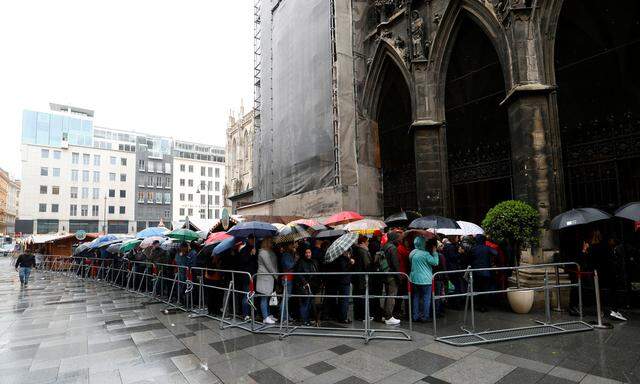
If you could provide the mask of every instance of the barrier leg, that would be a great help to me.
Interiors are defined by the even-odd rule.
[[[556,292],[556,300],[557,304],[556,306],[553,310],[556,312],[562,312],[564,311],[561,306],[561,290],[559,286],[560,284],[559,267],[555,265],[556,285],[557,285]]]
[[[550,324],[551,322],[550,300],[550,294],[548,286],[548,272],[546,268],[545,267],[544,286],[545,304],[545,308],[546,324]]]
[[[368,344],[370,337],[370,317],[369,294],[369,276],[365,274],[365,307],[364,332],[364,336],[365,344]]]
[[[223,309],[222,314],[220,320],[220,330],[224,329],[224,321],[226,314],[229,299],[231,295],[230,294],[233,289],[233,281],[230,281],[228,289],[224,298]]]
[[[613,325],[609,323],[603,323],[602,318],[601,304],[600,300],[599,279],[597,270],[594,270],[594,279],[595,293],[596,303],[597,317],[597,321],[591,323],[595,329],[612,329]]]
[[[471,320],[472,332],[476,332],[475,321],[475,316],[474,309],[475,311],[474,304],[474,289],[473,284],[474,286],[473,272],[470,272],[470,312]]]

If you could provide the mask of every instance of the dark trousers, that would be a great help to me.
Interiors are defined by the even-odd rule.
[[[375,320],[381,320],[384,315],[380,302],[380,297],[369,298],[369,304],[370,316],[374,317]],[[380,277],[375,276],[371,276],[369,280],[369,296],[378,296],[382,295],[383,287],[383,283]]]
[[[343,296],[338,299],[338,313],[337,317],[338,321],[344,321],[348,320],[349,305],[350,297],[349,299],[351,285],[340,284],[338,287],[337,294]]]
[[[474,276],[474,292],[482,292],[490,290],[491,280],[490,276]],[[480,295],[475,297],[475,302],[479,310],[485,310],[489,301],[489,295]]]
[[[205,279],[205,293],[206,301],[209,315],[216,315],[220,314],[220,310],[222,306],[223,302],[224,291],[222,289],[214,288],[215,286],[220,288],[224,287],[224,280],[211,280]]]
[[[354,320],[364,320],[365,316],[365,298],[360,298],[354,297],[353,301],[354,303]],[[364,282],[355,282],[353,286],[353,296],[365,296],[365,291]]]

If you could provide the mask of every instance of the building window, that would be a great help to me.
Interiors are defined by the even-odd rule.
[[[109,197],[111,198],[115,197],[115,189],[109,189],[108,194]]]
[[[200,197],[200,204],[204,205],[205,203],[206,196],[203,194],[201,194]]]
[[[73,198],[77,198],[78,196],[78,187],[71,187],[70,190],[70,197]]]
[[[46,204],[40,203],[39,206],[39,212],[46,212]]]
[[[201,175],[202,176],[206,176],[206,168],[203,166],[200,167]]]
[[[181,172],[185,172],[186,166],[183,164],[180,165],[180,170]]]
[[[52,176],[55,177],[59,177],[60,175],[60,168],[52,168]]]
[[[171,164],[169,163],[165,163],[164,165],[164,169],[165,173],[170,174],[171,172]]]
[[[207,184],[207,191],[209,191],[213,190],[212,183],[212,181],[208,181]]]
[[[138,170],[140,171],[144,171],[145,169],[145,160],[142,160],[142,159],[138,161]]]
[[[108,206],[108,213],[110,214],[114,214],[115,212],[115,207],[113,206]]]
[[[81,192],[81,198],[83,199],[87,199],[89,196],[89,188],[87,187],[82,187]]]
[[[167,192],[165,192],[164,195],[164,203],[166,204],[170,204],[171,202],[171,194]]]
[[[46,185],[41,185],[40,188],[40,194],[47,194],[47,189],[48,189]]]
[[[162,193],[160,192],[156,192],[155,195],[155,202],[159,204],[163,203],[162,202]]]
[[[94,166],[100,166],[101,160],[100,155],[94,155]]]
[[[200,219],[205,219],[205,209],[200,209],[199,211]]]
[[[75,182],[78,182],[79,180],[79,171],[77,170],[72,170],[71,173],[71,180]]]
[[[126,182],[126,174],[122,173],[120,175],[120,181],[122,182]]]
[[[200,185],[200,190],[204,192],[204,191],[206,187],[206,182],[203,180],[201,180]]]
[[[98,216],[99,214],[99,206],[97,205],[92,205],[92,216]]]
[[[53,153],[53,158],[56,159],[60,159],[61,157],[61,151],[57,150],[54,150]]]
[[[220,197],[219,195],[215,195],[215,205],[219,205],[220,203],[219,199]]]
[[[84,217],[88,216],[88,205],[81,205],[81,207],[80,216]]]
[[[92,193],[92,198],[95,199],[99,199],[100,189],[98,188],[93,188]]]
[[[154,162],[150,161],[149,161],[147,165],[147,171],[150,172],[154,172],[155,170],[155,166]]]
[[[184,201],[185,199],[185,195],[184,193],[180,193],[179,197],[180,201]]]
[[[48,168],[46,167],[41,167],[40,171],[40,175],[43,176],[48,176]]]
[[[51,191],[53,195],[59,195],[59,186],[52,186]]]
[[[144,192],[140,191],[138,193],[138,202],[140,203],[144,202]]]
[[[193,183],[193,179],[189,179],[188,181],[188,185],[189,187],[193,187],[194,181]]]
[[[100,172],[98,171],[94,171],[93,174],[93,181],[94,183],[98,183],[100,180]]]
[[[193,165],[189,165],[188,168],[188,172],[193,173],[194,169]]]
[[[51,212],[54,213],[58,213],[59,211],[59,204],[51,204]]]
[[[110,164],[112,165],[116,165],[117,159],[115,156],[111,156],[110,159]]]
[[[194,209],[190,208],[188,210],[188,215],[191,216],[193,215],[193,210]]]
[[[215,171],[215,177],[218,178],[220,177],[220,168],[217,168],[216,166]]]
[[[193,201],[193,194],[188,194],[188,201],[191,202]]]
[[[70,205],[70,216],[77,216],[77,205]]]
[[[213,204],[213,197],[212,195],[208,195],[207,197],[208,203],[209,205]]]
[[[83,154],[82,158],[83,162],[83,165],[89,165],[90,163],[90,154]]]
[[[185,186],[185,179],[180,179],[179,181],[179,185],[181,186]]]
[[[89,182],[89,171],[87,170],[83,170],[82,173],[82,181],[85,182]]]
[[[215,182],[215,191],[218,192],[220,191],[220,184],[219,182]]]
[[[127,164],[127,159],[125,158],[121,158],[121,166],[126,166]]]
[[[126,190],[120,190],[119,193],[120,198],[126,198]]]
[[[212,167],[208,167],[207,169],[207,173],[208,177],[212,177],[213,175],[213,169]]]
[[[49,150],[47,149],[41,149],[41,158],[49,158]]]
[[[115,182],[116,180],[116,173],[109,173],[109,181],[111,182]]]
[[[147,203],[153,203],[154,197],[154,193],[152,192],[147,192]]]
[[[74,153],[76,152],[72,153],[72,164],[79,164],[79,153]]]
[[[180,208],[179,210],[179,214],[180,216],[184,216],[185,214],[185,210],[184,208]]]
[[[215,209],[215,219],[219,219],[220,217],[220,211],[219,209]]]

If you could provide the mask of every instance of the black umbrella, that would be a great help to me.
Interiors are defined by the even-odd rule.
[[[81,244],[74,250],[73,255],[74,256],[80,256],[81,253],[87,250],[89,250],[89,242],[86,242]]]
[[[434,215],[429,215],[418,218],[414,220],[410,223],[409,227],[415,229],[442,229],[446,228],[451,229],[459,229],[460,227],[456,221],[452,219],[440,216]]]
[[[640,202],[631,202],[621,207],[615,211],[614,216],[631,220],[636,221],[640,221]]]
[[[553,218],[550,224],[550,228],[554,230],[558,230],[578,225],[586,224],[601,220],[609,219],[612,216],[601,210],[593,208],[577,208],[560,214]]]
[[[206,245],[202,248],[200,250],[197,254],[196,259],[196,265],[200,267],[204,267],[213,254],[213,250],[215,246],[219,244],[219,242],[215,242]]]
[[[326,239],[337,238],[347,233],[347,231],[340,229],[328,229],[330,230],[325,230],[321,231],[314,235],[314,238],[321,239]]]
[[[389,227],[396,226],[405,226],[417,218],[421,217],[420,213],[413,211],[401,211],[403,212],[398,212],[391,215],[387,217],[384,221]]]

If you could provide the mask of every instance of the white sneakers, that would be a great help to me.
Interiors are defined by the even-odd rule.
[[[393,316],[390,318],[385,320],[385,324],[388,325],[399,325],[401,321],[400,320],[395,318]]]
[[[627,320],[620,312],[611,310],[613,311],[610,312],[610,316],[616,319],[623,321],[627,321]]]
[[[266,324],[274,324],[278,321],[271,315],[270,315],[265,319],[264,319],[263,323]]]

